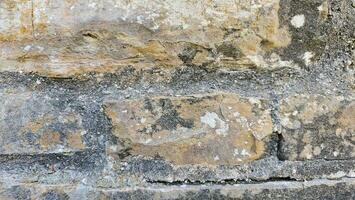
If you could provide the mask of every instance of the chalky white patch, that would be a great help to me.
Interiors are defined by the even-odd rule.
[[[241,149],[243,150],[239,153],[243,156],[249,156],[250,155],[249,152],[248,153],[245,149]]]
[[[31,49],[33,47],[30,45],[28,45],[24,47],[24,50],[27,51]]]
[[[298,15],[294,16],[291,20],[291,24],[296,28],[299,28],[303,26],[305,22],[305,17],[302,13],[302,15]]]
[[[207,112],[204,116],[200,117],[201,122],[205,124],[206,124],[212,128],[215,128],[216,126],[216,119],[218,119],[219,118],[217,114],[215,113]]]
[[[302,58],[307,66],[311,63],[311,58],[314,57],[314,53],[312,52],[307,52],[309,51],[305,52]]]
[[[221,119],[219,117],[216,113],[212,112],[206,112],[204,116],[200,117],[201,122],[208,125],[208,126],[212,128],[216,128],[218,122],[219,128],[215,130],[217,134],[220,135],[226,136],[228,134],[229,126],[228,124]]]

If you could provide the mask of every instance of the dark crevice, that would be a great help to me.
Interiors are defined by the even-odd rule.
[[[4,160],[8,160],[7,161],[11,160],[15,160],[23,158],[34,158],[47,157],[70,156],[86,153],[91,152],[95,152],[91,150],[89,151],[75,151],[71,152],[53,153],[32,153],[20,153],[4,154],[0,154],[0,162]]]
[[[103,150],[88,150],[86,151],[75,152],[67,153],[58,153],[36,154],[5,154],[0,155],[0,170],[11,170],[19,168],[32,168],[36,166],[42,166],[46,168],[50,168],[52,166],[56,166],[57,170],[68,168],[81,170],[85,170],[85,169],[89,170],[98,167],[98,161],[103,161],[102,154],[103,156]]]
[[[286,161],[287,159],[284,154],[283,149],[283,145],[284,139],[282,134],[280,133],[276,133],[278,138],[277,145],[277,156],[278,160],[282,161]]]
[[[255,184],[271,182],[303,182],[302,180],[298,180],[290,177],[272,177],[270,178],[265,180],[247,179],[240,180],[234,179],[213,180],[199,181],[201,180],[189,180],[189,179],[174,181],[154,180],[146,180],[147,183],[153,184],[157,184],[171,186],[192,185],[206,185],[210,184],[217,185],[224,185],[245,184]]]
[[[95,40],[99,39],[99,37],[96,33],[86,32],[82,34],[84,37],[88,37],[93,39],[97,39]]]
[[[280,131],[281,127],[279,109],[280,111],[280,97],[273,91],[272,90],[270,95],[271,99],[271,118],[273,123],[276,128],[277,129],[273,131],[273,135],[275,135],[276,145],[276,157],[281,161],[286,161],[287,159],[284,154],[283,151],[283,147],[284,139],[282,134]]]

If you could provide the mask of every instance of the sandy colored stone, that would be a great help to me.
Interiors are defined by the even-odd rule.
[[[292,160],[319,159],[347,159],[354,158],[355,154],[355,139],[354,135],[355,131],[355,105],[353,97],[326,95],[295,95],[282,100],[280,113],[280,117],[282,128],[282,134],[284,139],[283,146],[283,151],[286,158]]]
[[[280,27],[278,14],[279,6],[279,0],[238,1],[220,0],[205,1],[187,0],[177,1],[173,0],[161,1],[139,0],[130,1],[120,0],[99,1],[69,0],[58,1],[40,0],[5,0],[0,2],[0,71],[14,71],[35,72],[45,76],[58,77],[65,77],[83,74],[89,72],[114,72],[124,66],[132,65],[138,68],[145,68],[154,66],[165,67],[172,67],[187,64],[193,64],[200,65],[213,63],[213,66],[225,66],[234,68],[247,67],[272,67],[271,63],[277,63],[281,61],[275,54],[272,59],[267,58],[266,53],[273,49],[287,46],[291,40],[287,27]]]
[[[107,100],[105,104],[105,111],[108,117],[112,120],[113,128],[113,134],[128,145],[129,153],[133,155],[159,156],[164,159],[180,165],[187,164],[207,164],[212,165],[235,164],[247,162],[258,159],[265,153],[267,146],[268,136],[272,134],[272,125],[270,113],[266,101],[252,98],[241,98],[235,94],[223,93],[218,94],[186,96],[176,97],[157,97],[134,100],[119,101],[113,100]]]

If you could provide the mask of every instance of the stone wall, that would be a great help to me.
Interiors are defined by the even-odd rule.
[[[355,80],[354,76],[355,44],[355,1],[351,0],[109,0],[0,0],[0,199],[44,199],[48,200],[89,199],[355,199]]]

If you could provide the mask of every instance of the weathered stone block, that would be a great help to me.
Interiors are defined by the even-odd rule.
[[[168,67],[189,64],[199,65],[212,63],[216,66],[228,66],[233,68],[253,66],[260,67],[277,67],[290,62],[282,62],[278,55],[274,54],[270,57],[265,53],[276,48],[287,46],[291,42],[291,38],[286,26],[280,26],[278,13],[279,7],[279,0],[240,1],[216,0],[207,2],[184,0],[153,1],[143,0],[126,1],[122,0],[96,1],[89,3],[85,0],[63,1],[19,0],[5,0],[0,2],[0,27],[1,71],[18,71],[35,72],[47,76],[66,77],[91,72],[113,72],[124,66],[132,65],[138,68],[155,66]]]
[[[113,127],[113,134],[124,142],[130,154],[137,155],[152,156],[150,157],[158,156],[179,165],[189,164],[228,165],[237,164],[255,160],[263,156],[267,149],[267,142],[272,132],[272,123],[267,101],[254,98],[242,98],[234,94],[224,93],[219,94],[187,96],[179,97],[156,97],[137,100],[127,100],[123,101],[109,100],[105,102],[105,111],[112,121]]]
[[[230,199],[355,199],[354,98],[354,25],[355,17],[354,0],[97,0],[0,0],[0,199]]]
[[[9,91],[2,90],[0,94],[0,154],[34,154],[61,153],[77,151],[81,151],[88,148],[84,141],[84,137],[86,131],[82,124],[82,118],[78,112],[65,105],[61,108],[55,105],[55,100],[44,94],[27,91],[13,93]]]
[[[325,95],[296,95],[282,99],[280,111],[280,117],[282,128],[283,143],[281,151],[285,159],[295,160],[318,159],[351,159],[355,158],[355,139],[354,135],[355,131],[355,103],[353,97]]]

